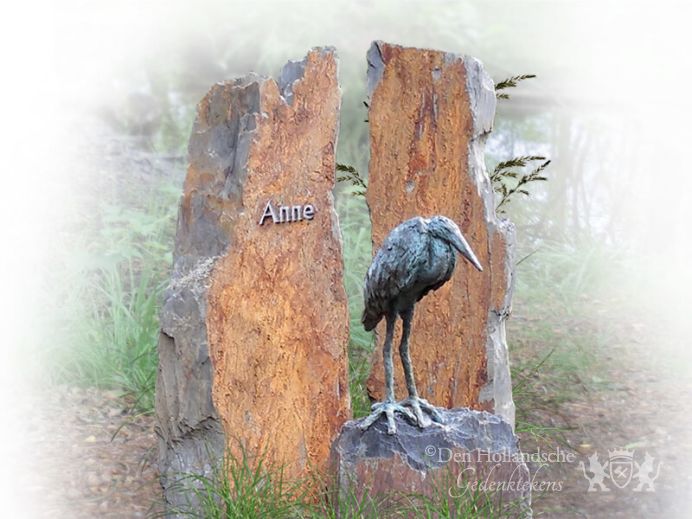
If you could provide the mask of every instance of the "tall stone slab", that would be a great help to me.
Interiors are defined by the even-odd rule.
[[[498,414],[514,424],[514,412],[504,322],[509,314],[512,294],[514,227],[508,220],[499,220],[495,215],[493,190],[484,164],[484,142],[492,127],[496,102],[493,83],[477,59],[438,51],[407,48],[375,41],[368,52],[369,118],[371,151],[367,200],[371,215],[373,251],[377,250],[390,230],[409,217],[442,214],[456,221],[485,269],[481,274],[460,258],[452,279],[440,289],[431,293],[417,305],[412,329],[411,352],[419,393],[433,404],[450,408],[465,406]],[[368,385],[369,394],[380,401],[383,393],[382,344],[384,337],[384,319],[377,328],[378,344]],[[405,389],[402,366],[395,361],[395,380],[399,393]],[[395,342],[401,336],[398,322]]]
[[[286,477],[301,477],[327,466],[330,446],[344,421],[351,417],[347,375],[348,309],[344,287],[340,231],[332,199],[340,94],[337,82],[337,62],[332,49],[313,49],[302,62],[288,62],[278,80],[252,75],[213,86],[200,103],[189,146],[189,166],[180,207],[172,277],[162,309],[156,408],[159,421],[161,473],[168,503],[183,504],[187,496],[177,483],[181,473],[209,474],[212,464],[220,459],[226,449],[241,457],[240,444],[251,457],[264,452],[268,462],[284,466]]]

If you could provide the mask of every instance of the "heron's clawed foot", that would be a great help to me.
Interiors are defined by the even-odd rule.
[[[376,422],[380,415],[384,413],[387,419],[388,427],[387,432],[391,435],[396,434],[397,429],[393,413],[398,412],[404,415],[410,420],[416,424],[418,421],[417,417],[407,408],[400,404],[393,401],[384,401],[373,404],[371,408],[373,412],[368,416],[359,424],[359,427],[362,431],[367,429]]]
[[[431,425],[431,421],[440,424],[444,421],[442,416],[439,412],[436,407],[431,404],[426,400],[419,397],[410,397],[398,403],[400,404],[398,405],[410,407],[412,409],[419,427],[424,428]],[[423,411],[429,414],[430,418],[425,415]]]

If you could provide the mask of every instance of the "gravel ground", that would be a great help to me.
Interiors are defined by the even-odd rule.
[[[33,414],[28,425],[29,441],[33,448],[35,467],[32,471],[36,513],[36,517],[75,518],[113,517],[126,518],[148,517],[161,511],[161,495],[156,464],[156,441],[153,416],[131,415],[127,402],[115,392],[59,386],[39,394],[43,412]]]
[[[546,518],[650,518],[683,519],[692,517],[692,472],[689,468],[692,450],[692,353],[680,347],[687,342],[685,330],[679,330],[673,322],[656,321],[647,316],[618,313],[618,301],[592,301],[592,307],[600,318],[563,323],[566,334],[577,333],[586,326],[611,330],[603,336],[604,345],[594,353],[598,373],[585,372],[578,374],[582,381],[570,379],[564,381],[570,396],[567,402],[551,402],[550,388],[538,399],[547,402],[532,413],[531,420],[544,426],[560,428],[559,434],[548,432],[549,440],[539,439],[526,434],[520,435],[522,450],[529,453],[538,450],[555,451],[557,445],[574,456],[573,462],[548,464],[541,469],[535,463],[531,468],[537,481],[561,481],[561,490],[533,494],[534,516]],[[584,464],[587,476],[592,477],[589,459],[595,453],[606,474],[604,482],[609,491],[597,490],[588,493],[589,483],[579,462]],[[621,470],[620,489],[611,476],[609,463],[610,451],[624,449],[633,453],[632,463],[612,467],[616,471]],[[637,464],[643,464],[647,453],[652,459],[653,491],[638,491]],[[537,389],[541,388],[540,374],[535,382]]]

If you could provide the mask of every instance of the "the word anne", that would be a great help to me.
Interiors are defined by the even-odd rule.
[[[259,225],[263,225],[263,224],[267,218],[271,217],[272,222],[276,224],[281,223],[290,223],[305,220],[313,220],[315,213],[315,209],[313,205],[309,204],[304,205],[280,206],[276,210],[273,206],[271,200],[269,200],[259,221]]]

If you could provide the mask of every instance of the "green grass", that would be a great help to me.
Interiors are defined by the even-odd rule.
[[[124,266],[104,267],[91,274],[89,283],[82,292],[84,298],[77,304],[82,308],[79,318],[72,323],[69,332],[70,339],[67,346],[58,355],[56,368],[59,379],[102,388],[117,388],[134,398],[134,407],[149,412],[153,407],[155,378],[157,359],[155,346],[158,335],[158,306],[162,285],[150,271],[136,272],[132,264]]]
[[[363,310],[363,286],[365,274],[372,258],[371,227],[364,198],[351,196],[349,190],[345,190],[337,200],[337,208],[339,215],[344,247],[344,283],[348,298],[350,321],[349,325],[350,337],[348,346],[350,391],[354,417],[366,416],[370,411],[370,403],[366,389],[366,381],[370,371],[374,335],[370,332],[366,332],[361,323],[361,317]]]
[[[525,517],[526,513],[521,508],[518,502],[503,502],[501,495],[493,491],[484,490],[483,485],[487,483],[483,477],[475,480],[469,478],[456,476],[450,471],[444,469],[430,475],[432,491],[431,495],[411,494],[406,495],[407,502],[401,511],[404,516],[410,511],[415,513],[415,517],[430,519],[475,518],[480,517],[491,519],[510,517],[515,518]]]
[[[587,296],[596,294],[600,287],[622,267],[622,258],[618,253],[594,239],[583,239],[573,244],[550,241],[539,243],[518,260],[517,273],[516,297],[521,303],[546,308],[553,307],[558,314],[574,313],[583,309],[579,303]]]
[[[467,484],[473,481],[462,480],[461,485],[453,474],[443,471],[430,476],[433,483],[431,495],[397,492],[373,495],[355,492],[355,487],[348,485],[338,493],[334,482],[321,479],[317,476],[296,481],[287,481],[282,467],[268,463],[265,454],[253,459],[242,447],[237,457],[228,451],[223,462],[210,459],[211,475],[182,474],[177,484],[187,492],[189,504],[175,508],[171,512],[184,516],[214,519],[293,518],[370,518],[393,517],[490,519],[523,516],[515,503],[502,503],[498,496],[484,491],[480,485]]]
[[[167,280],[172,248],[172,238],[175,221],[177,191],[166,182],[141,191],[128,207],[116,201],[99,206],[97,214],[79,215],[74,224],[80,231],[62,254],[56,255],[52,306],[50,313],[54,315],[51,329],[55,331],[49,354],[49,375],[53,381],[122,391],[139,412],[153,411],[157,357],[156,348],[159,325],[158,317],[162,291]]]
[[[521,436],[542,443],[564,443],[565,428],[545,421],[546,416],[556,416],[561,405],[574,399],[581,393],[607,389],[609,382],[601,354],[613,340],[613,329],[599,320],[592,303],[604,283],[622,264],[618,255],[596,242],[585,241],[576,246],[554,243],[544,243],[517,266],[517,282],[513,306],[513,315],[507,323],[513,386],[513,397],[517,408],[516,429]]]
[[[213,469],[210,477],[197,474],[183,474],[178,483],[187,493],[190,504],[170,511],[184,516],[209,518],[248,519],[270,517],[279,519],[293,517],[302,509],[307,501],[306,493],[300,482],[285,480],[283,468],[267,464],[264,456],[257,460],[251,460],[243,448],[240,458],[228,452],[221,464],[216,460],[209,460]]]

